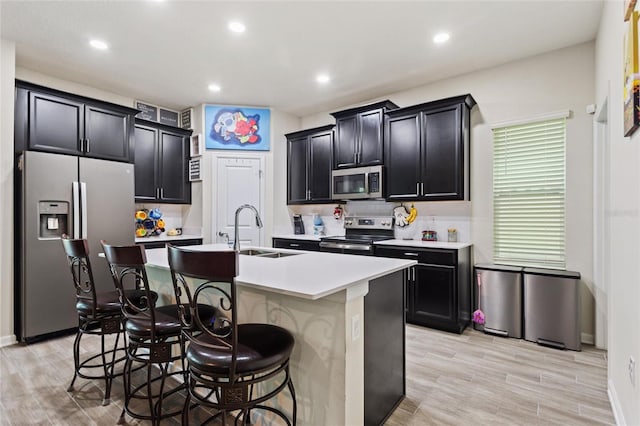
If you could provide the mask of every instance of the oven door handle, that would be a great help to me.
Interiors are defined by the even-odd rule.
[[[367,251],[371,251],[371,245],[355,244],[342,243],[326,242],[320,242],[319,244],[320,248],[339,249],[356,250]]]

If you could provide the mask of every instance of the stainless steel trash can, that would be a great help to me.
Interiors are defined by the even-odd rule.
[[[507,337],[522,338],[522,267],[488,264],[475,264],[476,308],[481,309],[485,315],[485,322],[484,326],[476,324],[475,328],[484,332]]]
[[[581,350],[580,298],[579,289],[580,274],[576,272],[531,268],[524,268],[523,272],[524,292],[524,339],[544,345],[564,349]]]

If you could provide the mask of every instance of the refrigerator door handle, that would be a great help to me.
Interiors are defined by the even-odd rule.
[[[73,238],[80,238],[80,193],[79,182],[72,182],[72,194],[73,216]]]
[[[81,238],[87,239],[88,222],[87,207],[87,188],[85,182],[80,182],[81,202],[82,226]]]

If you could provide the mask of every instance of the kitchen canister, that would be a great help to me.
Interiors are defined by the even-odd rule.
[[[457,242],[457,229],[453,228],[449,228],[448,231],[448,242]]]

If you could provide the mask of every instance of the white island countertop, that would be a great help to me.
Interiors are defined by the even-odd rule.
[[[417,264],[415,260],[410,260],[316,252],[312,252],[256,247],[255,249],[273,252],[291,253],[293,255],[277,258],[243,255],[239,255],[239,274],[236,280],[239,284],[275,292],[313,300],[325,297],[360,283],[372,280]],[[169,269],[166,248],[146,249],[147,266]],[[230,250],[225,244],[208,244],[210,245],[188,246],[187,250],[197,250],[226,251]],[[254,247],[241,247],[245,249]]]

